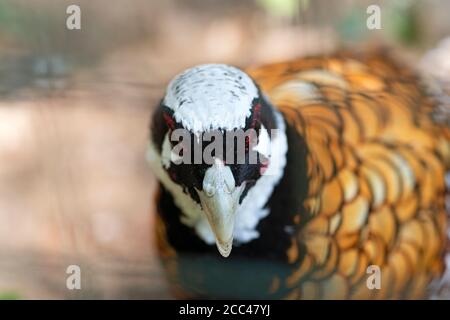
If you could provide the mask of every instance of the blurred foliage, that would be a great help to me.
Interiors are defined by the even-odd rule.
[[[5,31],[13,32],[14,33],[18,33],[21,29],[20,24],[20,20],[21,12],[18,11],[17,8],[10,6],[8,2],[0,2],[0,30],[4,32]]]
[[[40,40],[44,36],[46,30],[57,24],[60,19],[57,19],[57,16],[43,10],[30,10],[30,8],[26,8],[10,1],[0,1],[0,31],[15,38],[15,40],[26,42],[35,42]]]
[[[257,3],[262,7],[269,13],[274,16],[289,17],[295,17],[301,10],[305,10],[309,7],[310,1],[308,0],[257,0]]]
[[[391,39],[395,42],[399,42],[403,44],[413,44],[418,42],[420,37],[420,27],[417,14],[416,6],[417,2],[406,1],[383,2],[381,13],[381,32],[386,39]],[[361,5],[350,8],[338,24],[338,33],[343,40],[356,41],[354,42],[362,41],[370,37],[373,30],[369,30],[366,26],[368,15],[366,12],[366,6]]]
[[[367,16],[365,12],[365,8],[355,8],[350,9],[346,15],[338,24],[338,31],[340,35],[344,40],[359,41],[364,38],[368,31],[366,27],[366,22]]]
[[[1,292],[0,295],[0,300],[17,300],[21,299],[21,297],[18,293],[14,292]]]
[[[392,10],[387,10],[386,15],[385,22],[386,28],[389,34],[387,35],[394,39],[400,41],[405,44],[413,44],[419,41],[420,35],[419,31],[420,29],[416,8],[413,3],[404,2],[400,1],[401,2],[394,2],[391,4]],[[399,5],[402,3],[406,3],[408,5]]]

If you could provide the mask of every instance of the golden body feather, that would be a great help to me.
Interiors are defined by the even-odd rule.
[[[282,278],[275,275],[270,289],[272,293],[283,289],[289,292],[284,298],[297,299],[331,298],[336,299],[380,298],[424,298],[430,281],[440,277],[444,270],[444,258],[447,239],[447,216],[445,208],[445,175],[450,163],[450,135],[447,128],[434,122],[432,117],[433,101],[425,92],[414,73],[400,66],[384,55],[377,53],[358,56],[341,53],[327,57],[312,57],[245,70],[259,85],[274,106],[283,114],[287,124],[305,138],[308,150],[307,161],[308,193],[304,205],[309,212],[310,218],[291,239],[291,245],[286,253],[291,270],[288,277]],[[158,241],[160,254],[165,258],[177,255],[166,240],[164,224],[158,219]],[[367,267],[375,264],[381,269],[381,289],[368,290],[366,282],[368,276]],[[165,265],[170,274],[176,266],[175,261]],[[300,223],[300,215],[293,222]]]

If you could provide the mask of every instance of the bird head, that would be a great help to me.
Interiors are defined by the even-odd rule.
[[[193,227],[201,218],[206,219],[220,254],[225,257],[229,255],[232,247],[237,216],[242,205],[250,191],[265,174],[270,163],[271,140],[275,126],[275,113],[254,81],[244,72],[235,67],[219,64],[209,64],[194,67],[179,74],[169,83],[165,95],[153,116],[152,133],[153,166],[159,178],[168,191],[172,193],[176,203],[184,213],[184,223]]]

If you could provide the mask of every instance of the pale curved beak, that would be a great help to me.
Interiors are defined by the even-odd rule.
[[[225,166],[220,160],[216,159],[215,164],[206,171],[203,183],[203,190],[197,190],[204,212],[216,239],[216,243],[219,253],[224,257],[229,257],[232,248],[235,216],[239,203],[239,199],[242,193],[243,185],[236,187],[234,178],[229,167]]]

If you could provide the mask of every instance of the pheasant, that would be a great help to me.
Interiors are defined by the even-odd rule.
[[[450,131],[446,124],[435,119],[435,101],[418,75],[386,52],[382,51],[352,53],[341,51],[331,55],[309,57],[242,70],[228,65],[210,64],[193,67],[176,76],[169,84],[165,95],[153,114],[147,158],[160,182],[156,200],[156,234],[158,251],[172,289],[178,297],[193,298],[346,299],[420,299],[430,295],[430,284],[444,273],[447,241],[447,226],[445,174],[450,164]],[[208,147],[201,138],[209,132],[225,135],[240,129],[255,129],[256,134],[245,138],[244,161],[236,164],[220,152],[212,153],[213,161],[179,161],[199,140],[200,151]],[[179,153],[173,151],[178,144],[171,139],[171,134],[180,128],[194,140],[186,142]],[[379,285],[374,288],[369,282],[373,270],[379,270]],[[252,150],[260,156],[254,163],[248,162]],[[224,150],[231,148],[224,142]]]

